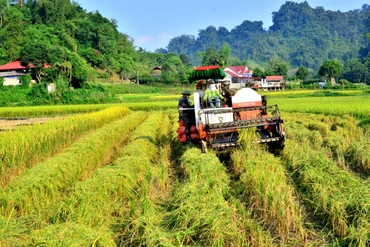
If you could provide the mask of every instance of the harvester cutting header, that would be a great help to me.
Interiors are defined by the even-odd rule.
[[[199,81],[196,85],[197,90],[193,93],[193,99],[194,105],[192,106],[187,98],[192,93],[187,90],[183,91],[183,97],[179,100],[180,126],[178,130],[178,136],[181,142],[191,141],[195,143],[200,142],[203,152],[206,152],[207,148],[210,147],[216,150],[237,146],[239,137],[239,131],[248,128],[255,128],[260,137],[257,141],[259,143],[267,143],[271,148],[280,149],[284,148],[285,134],[282,124],[283,120],[280,116],[279,110],[277,105],[268,106],[266,97],[260,95],[251,88],[232,85],[230,81],[223,80],[226,75],[222,69],[218,66],[203,66],[194,69],[189,79],[191,81]]]

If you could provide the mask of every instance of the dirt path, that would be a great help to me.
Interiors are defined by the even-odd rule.
[[[55,120],[56,118],[54,117],[52,118],[27,118],[21,119],[23,118],[15,119],[0,119],[0,131],[2,131],[11,130],[21,126],[30,125],[32,125],[38,123],[43,123],[51,120]]]

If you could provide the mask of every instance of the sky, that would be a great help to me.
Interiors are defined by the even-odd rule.
[[[278,11],[282,5],[287,1],[283,0],[211,0],[188,0],[184,1],[172,0],[102,0],[74,0],[84,9],[88,12],[98,11],[103,16],[109,19],[115,19],[118,23],[118,31],[131,37],[134,41],[134,46],[138,49],[139,47],[152,52],[159,48],[166,48],[170,40],[183,34],[188,35],[198,36],[199,30],[212,26],[218,28],[221,26],[227,28],[229,31],[239,25],[245,20],[254,21],[262,21],[264,29],[268,29],[272,24],[272,13]],[[355,9],[361,9],[364,4],[370,4],[367,0],[307,0],[308,4],[313,8],[320,6],[327,10],[346,12]],[[300,3],[305,1],[290,1]]]

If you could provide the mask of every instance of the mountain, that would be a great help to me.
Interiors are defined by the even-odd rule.
[[[273,13],[273,24],[268,30],[264,30],[262,21],[251,22],[247,20],[230,31],[223,27],[216,28],[211,26],[199,31],[198,37],[183,35],[173,38],[169,43],[167,47],[168,52],[187,55],[193,64],[199,64],[197,53],[205,51],[212,46],[219,50],[225,42],[232,47],[231,55],[243,61],[252,60],[261,63],[268,61],[272,57],[278,57],[290,63],[292,67],[305,66],[316,71],[327,59],[337,59],[344,62],[350,59],[358,58],[365,55],[370,51],[370,47],[365,35],[370,32],[370,6],[366,4],[360,9],[344,12],[326,10],[322,7],[313,8],[306,2],[299,3],[286,1],[279,10]]]

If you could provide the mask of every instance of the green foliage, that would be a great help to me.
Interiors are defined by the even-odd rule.
[[[339,76],[341,73],[343,66],[343,64],[338,61],[334,60],[328,60],[321,66],[318,72],[320,76],[329,77],[330,77],[331,85],[334,86],[335,86],[336,83],[334,78]]]
[[[256,77],[262,78],[264,76],[264,72],[258,67],[257,66],[254,70],[253,68],[253,76]]]
[[[33,102],[34,105],[38,105],[47,103],[49,99],[48,90],[47,92],[46,85],[42,83],[40,83],[32,86],[30,91],[27,96],[27,99],[32,102]]]
[[[366,82],[366,77],[370,82],[370,72],[369,70],[364,63],[363,63],[358,59],[351,59],[353,60],[349,60],[345,63],[343,71],[342,78],[346,79],[351,82],[356,83]]]
[[[280,58],[276,57],[272,57],[269,61],[267,67],[266,72],[265,70],[265,75],[281,75],[285,77],[287,76],[288,71],[289,67],[288,63],[283,60]]]
[[[25,74],[25,75],[20,76],[19,81],[20,79],[21,84],[22,83],[20,87],[27,88],[29,88],[31,80],[32,79],[30,75],[29,74]]]
[[[0,77],[0,88],[3,88],[4,84],[4,78],[2,77]]]
[[[207,50],[204,54],[202,61],[202,65],[215,65],[222,66],[222,62],[220,56],[215,48],[213,46],[208,49]]]
[[[20,51],[20,59],[21,65],[26,67],[29,68],[32,66],[35,73],[36,78],[39,83],[41,82],[41,76],[42,70],[45,64],[50,64],[49,51],[48,46],[44,43],[40,41],[37,41],[33,42],[29,41],[24,45]]]
[[[67,57],[72,66],[72,69],[71,86],[75,88],[80,88],[84,85],[83,84],[87,82],[87,76],[88,70],[86,61],[77,54],[78,53],[72,52],[67,53]]]
[[[303,81],[304,80],[306,79],[309,74],[309,70],[306,67],[302,66],[297,70],[296,74],[297,78],[298,78]]]
[[[262,21],[244,21],[239,25],[230,30],[223,27],[216,28],[211,26],[203,30],[199,30],[198,35],[194,36],[184,34],[171,40],[168,45],[168,51],[187,55],[192,64],[199,65],[203,61],[195,55],[199,52],[203,52],[213,46],[218,50],[225,43],[229,44],[232,51],[230,55],[238,58],[242,61],[252,60],[264,63],[273,57],[280,57],[294,67],[304,66],[310,69],[317,70],[324,61],[330,59],[346,60],[356,58],[360,47],[367,47],[364,56],[369,52],[369,48],[364,39],[364,34],[369,33],[369,8],[366,4],[361,9],[345,12],[326,10],[322,7],[313,8],[305,1],[298,3],[287,0],[280,8],[272,13],[273,24],[268,30],[264,30]]]

